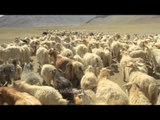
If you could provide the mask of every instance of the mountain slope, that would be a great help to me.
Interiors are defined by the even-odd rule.
[[[93,25],[100,24],[113,25],[117,25],[140,24],[160,24],[160,15],[5,15],[1,17],[0,18],[0,27],[33,27],[50,26],[69,25],[79,25],[84,24]]]
[[[160,15],[108,15],[104,16],[97,16],[93,18],[89,21],[87,21],[87,24],[110,24],[114,25],[123,24],[150,24],[155,23],[159,24],[160,22]]]
[[[1,17],[0,18],[0,27],[31,27],[44,26],[48,26],[63,25],[74,24],[79,25],[77,24],[82,24],[94,17],[96,16],[90,15],[5,15]]]

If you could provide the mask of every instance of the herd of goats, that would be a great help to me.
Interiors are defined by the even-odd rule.
[[[8,44],[4,43],[0,45],[0,105],[159,105],[159,100],[160,86],[157,82],[159,78],[160,68],[160,34],[147,34],[143,35],[135,34],[134,35],[117,33],[111,34],[107,34],[100,32],[72,31],[58,30],[48,30],[37,36],[21,38],[19,37]],[[119,85],[110,78],[115,71],[114,66],[117,65],[121,72],[122,82],[124,82],[123,86]]]

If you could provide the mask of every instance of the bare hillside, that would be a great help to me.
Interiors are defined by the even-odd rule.
[[[90,24],[101,24],[114,25],[123,24],[123,25],[127,24],[125,25],[132,24],[159,24],[160,22],[160,15],[103,15],[99,16],[96,16],[85,23]]]
[[[160,16],[158,15],[5,15],[1,17],[0,18],[0,27],[35,27],[52,26],[71,25],[80,25],[84,24],[91,25],[101,24],[110,25],[125,25],[144,24],[159,24],[160,22]]]
[[[96,16],[90,15],[5,15],[1,17],[0,18],[0,27],[36,27],[49,26],[66,25],[70,25],[68,24],[74,25],[78,25],[82,24],[86,22],[92,18]]]

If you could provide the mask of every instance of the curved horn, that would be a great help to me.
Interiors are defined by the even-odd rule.
[[[137,65],[142,66],[145,64],[137,62]]]
[[[8,83],[8,81],[6,81],[4,85],[1,87],[5,87]]]

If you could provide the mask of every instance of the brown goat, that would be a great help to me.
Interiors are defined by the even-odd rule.
[[[80,63],[72,60],[68,58],[64,57],[60,55],[59,56],[55,49],[51,49],[49,52],[50,55],[54,57],[55,62],[55,66],[56,68],[61,70],[63,74],[64,77],[72,82],[73,86],[73,87],[78,88],[76,87],[80,87],[80,81],[83,75],[84,74],[82,68],[83,70],[82,66],[83,68],[83,64]]]
[[[9,87],[1,87],[0,90],[0,103],[2,106],[5,102],[6,103],[9,105],[41,105],[40,101],[34,97],[27,93],[21,92],[18,91],[13,88]]]
[[[60,70],[65,71],[65,69],[64,69],[66,65],[70,62],[70,59],[63,59],[63,56],[59,55],[59,53],[54,49],[50,49],[49,53],[52,58],[53,56],[54,62],[55,60],[54,64],[57,69],[62,69]]]

